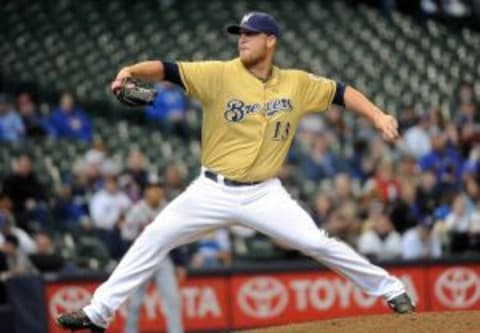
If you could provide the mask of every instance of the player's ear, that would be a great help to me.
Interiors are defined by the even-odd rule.
[[[273,35],[267,35],[267,45],[270,49],[271,48],[275,47],[277,42],[277,38]]]

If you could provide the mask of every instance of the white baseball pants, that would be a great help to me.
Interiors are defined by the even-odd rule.
[[[186,190],[174,200],[147,226],[122,259],[107,281],[102,284],[95,292],[91,302],[84,310],[90,319],[99,326],[107,326],[113,314],[135,289],[150,278],[160,262],[171,249],[192,241],[213,229],[238,223],[256,230],[273,238],[312,257],[350,280],[369,295],[382,296],[388,300],[404,292],[405,288],[400,280],[390,275],[383,269],[372,264],[344,243],[329,237],[325,232],[317,227],[312,219],[285,190],[278,179],[271,179],[256,185],[233,187],[206,178],[202,173]]]

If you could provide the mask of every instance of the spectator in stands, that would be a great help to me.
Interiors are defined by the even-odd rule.
[[[379,198],[382,202],[387,203],[395,201],[400,195],[400,183],[396,176],[393,166],[393,162],[387,158],[385,158],[377,165],[374,177],[370,178],[365,185],[365,191],[369,192],[373,192],[375,197]]]
[[[147,183],[149,174],[145,166],[146,163],[144,154],[137,148],[130,150],[127,159],[127,167],[120,178],[120,183],[125,190],[130,199],[135,202],[141,199],[142,195]]]
[[[109,158],[105,159],[101,166],[100,171],[102,177],[104,177],[100,180],[104,180],[103,178],[107,176],[116,176],[116,177],[121,174],[122,169],[122,165],[121,161],[119,161],[113,158]]]
[[[453,123],[449,123],[440,131],[444,131],[446,136],[446,144],[458,152],[458,148],[460,143],[459,132],[455,124]]]
[[[64,181],[64,186],[68,187],[71,193],[71,201],[80,206],[83,211],[89,212],[89,204],[91,197],[101,186],[100,175],[96,173],[94,177],[90,178],[89,168],[86,162],[82,160],[78,160],[73,166],[71,174],[67,175]]]
[[[357,233],[357,238],[360,231],[360,219],[359,221],[360,213],[359,206],[356,199],[351,199],[349,200],[342,201],[336,204],[337,210],[341,212],[344,218],[348,221],[351,226],[353,232]]]
[[[91,148],[87,151],[82,162],[78,165],[78,169],[76,173],[75,172],[76,176],[83,178],[82,181],[83,187],[89,190],[93,190],[95,191],[99,189],[103,186],[102,170],[102,166],[109,160],[108,150],[104,142],[100,139],[96,139],[92,144]]]
[[[0,210],[0,246],[4,243],[7,236],[12,235],[16,237],[19,242],[19,246],[22,251],[28,254],[33,254],[36,250],[36,245],[34,241],[27,232],[22,229],[15,226],[14,217],[8,211]]]
[[[122,255],[123,247],[121,243],[120,232],[124,219],[126,211],[130,208],[131,202],[127,195],[118,188],[117,178],[114,176],[105,177],[104,188],[93,195],[90,204],[90,212],[93,224],[97,231],[99,236],[105,243],[112,257],[117,259]]]
[[[430,114],[430,123],[431,121],[430,127],[430,131],[444,131],[448,124],[440,108],[436,107],[435,107],[431,109]]]
[[[412,105],[405,105],[399,113],[398,117],[400,133],[404,133],[410,128],[416,125],[418,121],[418,118],[417,113],[414,106]]]
[[[333,179],[333,187],[332,196],[334,201],[338,203],[339,202],[347,201],[348,200],[355,199],[354,190],[351,178],[349,174],[341,172],[335,175]]]
[[[352,153],[348,160],[348,163],[351,169],[350,173],[354,179],[358,180],[361,182],[365,181],[368,178],[370,170],[365,169],[365,162],[369,161],[368,142],[364,139],[357,138],[353,140],[352,149]]]
[[[43,273],[48,272],[58,272],[63,268],[65,264],[64,260],[60,254],[56,250],[54,246],[53,241],[50,235],[44,232],[40,232],[35,235],[35,241],[37,250],[35,254],[31,255],[30,258],[35,266],[39,271]]]
[[[459,85],[457,93],[455,97],[452,101],[454,105],[468,104],[473,103],[473,104],[477,104],[473,84],[472,84],[468,82],[463,82]]]
[[[328,131],[333,134],[332,137],[339,141],[341,148],[343,149],[348,140],[346,139],[350,138],[352,128],[348,127],[343,115],[346,113],[338,106],[332,105],[328,111],[323,116],[326,128],[328,128]]]
[[[480,254],[480,201],[477,201],[477,204],[472,214],[471,221],[470,230],[469,230],[471,238],[471,249],[476,252]]]
[[[166,167],[164,173],[165,184],[167,195],[168,200],[171,200],[178,196],[184,189],[185,185],[185,176],[186,172],[182,166],[182,165],[176,162],[169,162]]]
[[[32,138],[40,138],[45,136],[48,132],[48,126],[45,119],[40,115],[33,97],[30,93],[26,92],[22,92],[16,98],[18,110],[21,116],[26,133],[26,136]]]
[[[428,171],[428,170],[421,173],[415,196],[415,203],[417,211],[418,216],[432,215],[440,202],[441,194],[438,190],[436,177],[433,171]]]
[[[25,128],[21,118],[16,111],[12,106],[10,99],[6,94],[0,93],[0,142],[4,141],[7,142],[17,141],[23,139],[25,135]]]
[[[437,179],[438,185],[443,186],[451,186],[456,184],[459,179],[460,175],[462,162],[457,150],[452,146],[447,143],[447,136],[445,132],[435,132],[432,136],[432,151],[421,157],[419,161],[419,165],[422,171],[429,170],[435,172]]]
[[[211,267],[228,266],[231,262],[231,249],[229,233],[227,229],[218,229],[205,235],[197,241],[197,249],[192,258],[191,265],[194,267]]]
[[[355,118],[355,133],[357,137],[358,138],[370,143],[370,144],[375,143],[375,144],[382,143],[384,146],[385,144],[381,138],[379,138],[378,134],[375,129],[371,126],[366,118],[362,117],[358,118]],[[377,156],[373,157],[377,158]]]
[[[340,209],[339,209],[332,213],[332,214],[326,226],[325,225],[325,229],[329,234],[331,236],[337,238],[345,242],[353,247],[355,247],[357,243],[358,233],[358,226],[355,222],[348,219],[346,217]]]
[[[19,248],[19,242],[16,236],[12,235],[5,236],[5,241],[2,247],[2,252],[6,255],[7,263],[7,270],[0,273],[0,280],[3,281],[14,277],[35,274],[38,272],[26,254]]]
[[[474,171],[470,170],[466,170],[463,177],[464,181],[464,186],[467,203],[468,210],[473,210],[473,208],[476,204],[476,203],[480,202],[480,172],[475,168]]]
[[[49,120],[50,131],[53,136],[59,138],[76,139],[84,141],[90,141],[92,138],[92,127],[90,118],[83,110],[83,109],[75,105],[75,101],[73,95],[67,92],[61,95],[59,106],[53,110],[52,114]]]
[[[299,146],[300,150],[304,151],[309,150],[316,136],[326,130],[325,129],[324,118],[320,115],[316,113],[305,115],[300,121],[299,127],[296,134],[296,139],[293,144]]]
[[[83,203],[84,199],[81,195],[75,196],[72,195],[72,188],[68,185],[62,185],[57,191],[53,208],[53,216],[54,216],[57,228],[66,231],[78,232],[85,228],[88,229],[90,225],[90,222],[88,214],[88,207]]]
[[[459,87],[455,99],[453,100],[452,107],[456,116],[455,120],[457,125],[461,125],[465,123],[470,122],[478,121],[478,115],[475,111],[478,106],[478,102],[476,99],[475,94],[474,87],[471,83],[463,82]]]
[[[389,216],[395,228],[395,230],[402,234],[408,229],[417,225],[417,220],[419,217],[419,211],[417,205],[415,201],[415,191],[416,187],[415,184],[410,181],[407,177],[401,186],[401,195],[397,199],[390,203],[388,208]]]
[[[417,162],[414,156],[407,154],[402,154],[399,160],[396,165],[398,166],[396,169],[396,176],[400,181],[407,180],[417,183],[420,172]]]
[[[326,134],[323,133],[316,136],[314,140],[311,152],[302,159],[301,166],[302,170],[307,177],[312,180],[317,181],[333,177],[337,172],[349,172],[349,167],[345,160],[331,151],[328,144]]]
[[[363,230],[368,230],[372,228],[376,220],[384,214],[386,210],[386,205],[382,202],[376,197],[366,199],[362,196],[361,207],[361,211],[359,216],[364,218],[361,224]]]
[[[431,116],[427,113],[425,113],[419,117],[418,123],[408,129],[403,136],[403,142],[407,153],[413,155],[416,159],[427,154],[431,151],[431,140],[429,132],[431,125]]]
[[[363,182],[367,180],[374,175],[376,166],[383,160],[386,158],[392,158],[392,153],[388,147],[382,139],[377,136],[372,136],[369,140],[361,141],[356,143],[357,145],[354,149],[361,149],[362,153],[354,152],[353,158],[358,158],[358,160],[350,160],[350,163],[355,166],[354,168],[356,169],[355,174],[361,176],[357,178]]]
[[[460,154],[463,159],[467,159],[466,163],[470,166],[474,166],[474,164],[477,168],[480,164],[480,128],[477,124],[468,123],[463,125],[460,129],[459,138],[459,150]]]
[[[6,177],[3,183],[3,192],[12,199],[16,221],[20,227],[27,229],[38,227],[35,223],[39,223],[44,227],[48,219],[48,209],[46,201],[48,197],[46,188],[40,182],[32,167],[32,163],[30,158],[27,154],[22,154],[16,159],[13,173]]]
[[[14,214],[13,213],[13,203],[10,197],[4,193],[2,192],[0,192],[0,212],[6,213],[10,215]]]
[[[376,260],[390,260],[395,259],[401,256],[401,236],[394,228],[392,223],[387,215],[381,213],[375,220],[371,229],[364,232],[359,238],[357,247],[359,252],[371,259]]]
[[[333,210],[333,202],[330,196],[323,191],[319,191],[315,196],[313,203],[313,209],[312,216],[317,226],[322,227],[326,224]]]
[[[418,226],[412,228],[406,231],[402,239],[402,256],[404,260],[420,259],[437,258],[442,255],[442,251],[441,242],[436,231],[434,230],[435,222],[431,216],[426,216],[421,221]]]
[[[188,107],[188,102],[182,90],[178,86],[163,80],[161,83],[155,84],[158,92],[156,97],[152,106],[147,107],[146,112],[147,119],[160,125],[162,131],[166,134],[173,134],[179,137],[188,139],[190,137],[186,118]]]
[[[475,210],[468,210],[466,206],[467,204],[465,195],[462,193],[457,195],[453,203],[451,212],[447,216],[445,220],[445,224],[450,234],[450,251],[453,253],[464,253],[470,249],[471,242],[470,237],[472,227],[474,223],[473,219],[475,216]]]
[[[162,210],[167,204],[166,194],[164,184],[157,182],[154,183],[149,183],[144,192],[143,199],[139,201],[129,208],[126,214],[125,221],[121,227],[121,231],[122,239],[128,243],[129,247],[148,224],[150,224],[153,220]]]

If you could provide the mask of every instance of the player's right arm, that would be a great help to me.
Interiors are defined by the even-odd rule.
[[[150,82],[156,82],[161,81],[165,79],[165,66],[163,62],[158,60],[156,61],[147,61],[136,63],[136,64],[124,67],[119,71],[115,79],[112,83],[111,88],[114,93],[121,85],[122,79],[129,77],[139,79],[143,81]]]
[[[122,68],[117,75],[111,86],[111,88],[114,93],[121,87],[122,79],[129,77],[148,82],[156,82],[166,80],[178,85],[185,89],[187,94],[200,100],[201,102],[206,103],[210,100],[218,96],[219,91],[222,87],[221,80],[223,68],[223,63],[219,61],[180,62],[176,63],[160,61],[146,61]]]

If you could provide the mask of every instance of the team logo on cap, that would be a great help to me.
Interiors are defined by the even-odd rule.
[[[243,18],[242,17],[241,24],[247,23],[249,20],[252,15],[253,17],[253,13],[248,13],[250,14],[246,14]]]

